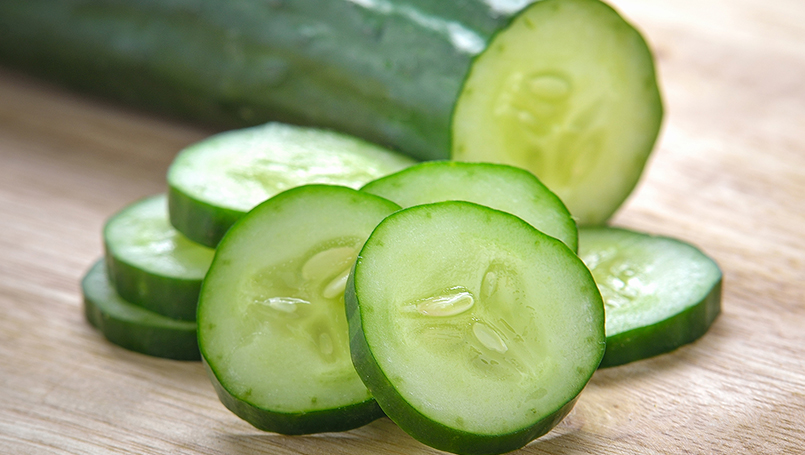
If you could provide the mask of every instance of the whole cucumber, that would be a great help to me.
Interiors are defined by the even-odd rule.
[[[601,224],[615,211],[635,186],[661,127],[662,109],[651,53],[639,33],[607,5],[598,0],[96,0],[3,0],[0,4],[0,63],[26,69],[84,90],[224,128],[279,121],[334,129],[397,149],[416,158],[498,162],[527,168],[560,196],[580,224]]]
[[[71,86],[225,127],[244,126],[274,120],[325,126],[399,148],[421,159],[448,158],[450,114],[470,64],[494,31],[506,24],[511,14],[496,13],[482,1],[454,2],[365,0],[3,0],[0,4],[0,60],[67,83]]]

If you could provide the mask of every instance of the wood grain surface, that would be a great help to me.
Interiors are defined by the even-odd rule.
[[[613,3],[644,32],[657,54],[667,113],[659,145],[637,190],[613,220],[615,224],[675,237],[694,243],[718,261],[725,274],[723,313],[703,339],[669,354],[596,373],[570,416],[548,435],[515,453],[527,454],[738,453],[798,454],[805,452],[805,52],[805,4],[800,0],[751,1],[747,0],[618,0]],[[75,94],[3,69],[0,73],[0,404],[0,453],[24,454],[70,453],[204,454],[437,453],[409,437],[386,418],[346,433],[291,437],[259,432],[221,406],[199,363],[162,360],[130,352],[109,343],[83,319],[79,279],[102,252],[101,227],[107,217],[135,199],[166,190],[165,172],[176,152],[214,132]]]

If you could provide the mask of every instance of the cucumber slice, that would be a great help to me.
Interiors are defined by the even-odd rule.
[[[103,232],[109,278],[120,296],[126,300],[158,313],[172,318],[195,321],[198,296],[202,280],[213,258],[214,250],[190,241],[172,227],[168,220],[167,196],[163,194],[143,199],[126,207],[108,220]]]
[[[590,273],[578,257],[560,241],[544,234],[513,215],[471,203],[450,201],[411,207],[389,216],[376,228],[360,252],[345,293],[353,364],[386,414],[414,438],[437,449],[466,454],[502,453],[522,446],[553,428],[569,411],[601,360],[604,350],[604,312],[601,298]]]
[[[601,367],[615,366],[661,354],[698,339],[706,332],[721,310],[722,273],[714,261],[692,245],[672,238],[655,236],[619,228],[582,228],[580,232],[580,256],[590,269],[605,301],[607,345]]]
[[[109,341],[129,350],[153,356],[179,360],[200,360],[200,355],[197,342],[195,322],[183,321],[169,318],[126,301],[116,293],[106,274],[104,260],[102,259],[95,263],[85,275],[82,281],[85,315],[88,321],[102,332]]]
[[[414,163],[412,159],[350,136],[324,130],[273,123],[265,125],[222,133],[187,148],[178,154],[168,171],[170,218],[172,224],[190,239],[214,248],[232,224],[259,203],[284,190],[309,183],[333,184],[357,188],[372,180],[404,168]]]
[[[433,161],[422,163],[368,183],[361,190],[389,199],[404,207],[450,200],[459,200],[472,202],[516,215],[543,232],[560,240],[573,250],[577,250],[577,226],[561,200],[528,171],[510,166],[486,163],[465,163],[445,161]]]
[[[198,313],[200,348],[219,398],[233,412],[259,429],[286,434],[299,434],[348,430],[365,424],[383,415],[351,364],[343,293],[347,277],[360,248],[373,229],[386,216],[400,208],[394,203],[370,194],[344,187],[323,185],[307,185],[283,192],[261,204],[236,223],[221,242],[201,289]]]
[[[508,28],[496,35],[471,68],[455,108],[452,126],[452,158],[461,161],[492,161],[510,164],[530,170],[560,197],[581,225],[602,224],[614,213],[636,185],[659,132],[663,111],[651,53],[641,35],[611,8],[598,0],[544,0],[533,4],[515,18]]]

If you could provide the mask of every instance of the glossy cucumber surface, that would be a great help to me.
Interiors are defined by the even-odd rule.
[[[27,69],[85,90],[186,117],[228,127],[253,125],[272,120],[325,126],[396,147],[420,158],[448,158],[450,116],[468,67],[487,41],[526,2],[441,2],[418,0],[246,0],[5,0],[0,3],[0,61]]]
[[[0,62],[23,68],[85,90],[227,128],[259,124],[271,120],[328,127],[395,148],[418,159],[449,159],[508,163],[529,169],[561,197],[581,225],[601,224],[620,206],[636,184],[657,136],[663,112],[651,52],[638,32],[612,9],[598,0],[474,0],[452,1],[412,0],[5,0],[0,3]]]

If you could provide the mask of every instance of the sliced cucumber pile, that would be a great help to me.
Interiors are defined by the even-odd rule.
[[[107,222],[103,232],[109,278],[120,296],[130,302],[172,318],[195,321],[198,296],[202,280],[213,258],[214,250],[190,241],[171,226],[168,220],[167,198],[164,194],[147,198],[130,205],[111,217]]]
[[[366,184],[361,190],[384,197],[406,207],[428,203],[452,200],[473,202],[513,214],[528,222],[537,229],[562,241],[575,252],[577,248],[577,227],[568,210],[557,196],[546,187],[532,174],[522,169],[504,165],[485,163],[464,163],[452,161],[432,161],[424,162]]]
[[[216,250],[188,238],[173,226],[183,226],[186,231],[214,246],[232,223],[262,199],[283,189],[302,185],[311,180],[342,183],[356,188],[371,180],[413,164],[412,160],[355,138],[322,130],[273,123],[262,126],[220,134],[188,148],[178,155],[168,173],[169,195],[152,196],[133,203],[110,217],[103,230],[106,276],[116,300],[146,320],[139,327],[154,319],[151,312],[161,317],[159,324],[182,328],[193,327],[194,334],[200,288]],[[153,335],[153,330],[130,329],[109,311],[102,313],[98,298],[87,298],[87,318],[106,334],[108,339],[130,349],[157,356],[200,359],[199,352],[188,355],[181,346],[175,347],[183,354],[176,354],[171,345],[159,347],[159,343],[172,343],[171,337]],[[195,341],[192,350],[198,351]]]
[[[641,35],[609,6],[597,0],[544,0],[532,4],[516,17],[506,29],[495,35],[484,51],[473,63],[456,104],[452,121],[452,158],[461,161],[492,161],[510,164],[530,170],[560,197],[581,225],[603,224],[622,203],[636,185],[659,132],[663,111],[651,53]]]
[[[115,291],[106,274],[104,260],[98,260],[85,275],[82,281],[82,289],[84,296],[84,309],[87,320],[101,331],[108,340],[120,346],[130,350],[153,356],[179,360],[199,360],[200,356],[196,336],[196,322],[183,321],[167,317],[126,301]]]
[[[220,399],[231,411],[260,429],[287,434],[297,434],[348,430],[365,424],[383,415],[350,362],[349,335],[344,305],[344,291],[349,273],[364,241],[383,218],[400,209],[398,205],[379,197],[341,186],[308,185],[285,191],[257,206],[232,227],[220,243],[201,290],[198,312],[200,349]]]
[[[722,273],[714,261],[692,245],[672,238],[655,236],[619,228],[581,228],[579,255],[592,272],[604,300],[606,311],[606,353],[600,367],[616,366],[671,351],[700,337],[707,331],[721,310]]]
[[[454,201],[415,206],[390,215],[379,224],[362,248],[345,291],[353,364],[386,414],[413,437],[437,449],[464,454],[503,453],[520,447],[551,429],[571,410],[576,398],[598,366],[604,352],[604,313],[602,300],[590,273],[579,258],[561,242],[544,234],[513,215],[471,203]]]
[[[188,240],[171,226],[168,220],[167,196],[163,194],[144,198],[125,207],[109,219],[102,230],[106,257],[97,263],[86,275],[82,284],[86,316],[89,322],[100,330],[108,340],[127,349],[149,355],[179,360],[201,360],[196,339],[196,309],[201,283],[214,255],[214,250]]]
[[[329,131],[270,122],[265,125],[222,133],[186,148],[174,160],[168,172],[170,219],[175,228],[194,241],[213,248],[234,222],[259,203],[284,190],[308,183],[334,184],[357,188],[372,180],[414,164],[412,159],[353,137]]]

